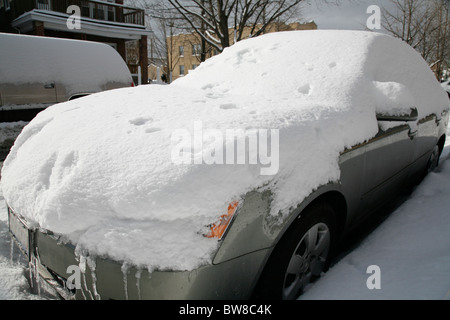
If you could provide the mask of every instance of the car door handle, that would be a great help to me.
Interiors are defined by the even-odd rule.
[[[55,87],[55,83],[53,82],[49,83],[44,84],[44,88],[47,89],[54,89]]]

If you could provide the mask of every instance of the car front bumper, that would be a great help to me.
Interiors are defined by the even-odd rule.
[[[61,236],[56,235],[48,231],[30,226],[23,217],[19,216],[8,208],[10,231],[16,241],[27,256],[36,276],[40,281],[44,281],[64,299],[87,299],[148,300],[152,299],[165,300],[180,300],[249,299],[270,249],[262,249],[216,264],[206,265],[191,271],[156,271],[150,272],[146,269],[142,269],[120,262],[100,257],[85,257],[78,254],[72,244],[64,242]]]

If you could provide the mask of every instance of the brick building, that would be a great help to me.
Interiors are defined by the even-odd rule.
[[[195,69],[201,62],[201,40],[199,35],[195,33],[181,33],[167,38],[168,58],[167,64],[168,68],[167,73],[171,74],[172,81],[187,74],[191,70]],[[313,30],[317,29],[317,24],[313,21],[306,23],[298,23],[298,22],[289,24],[281,23],[275,23],[271,24],[266,28],[265,33],[270,33],[274,32],[300,30]],[[206,60],[207,59],[219,53],[217,50],[207,45],[205,55]],[[251,28],[245,28],[243,34],[243,38],[249,37]],[[229,29],[231,40],[233,37],[233,29]]]

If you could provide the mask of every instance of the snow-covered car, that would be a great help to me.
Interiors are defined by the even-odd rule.
[[[14,34],[0,33],[0,122],[29,121],[39,112],[50,105],[71,100],[97,92],[119,88],[130,87],[133,83],[131,74],[126,64],[117,51],[107,44],[88,41]]]
[[[401,41],[382,34],[358,31],[316,31],[273,33],[239,42],[204,63],[188,75],[167,86],[152,85],[100,93],[51,107],[40,113],[22,132],[4,163],[1,182],[4,196],[9,208],[10,230],[28,257],[36,278],[52,284],[66,298],[95,299],[234,299],[261,298],[294,299],[300,294],[309,282],[325,271],[340,239],[360,222],[406,186],[417,181],[437,165],[444,145],[448,117],[449,99],[426,63],[417,52]]]

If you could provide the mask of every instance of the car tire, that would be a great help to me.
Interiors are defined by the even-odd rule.
[[[328,269],[330,260],[334,251],[336,235],[336,219],[335,212],[331,206],[325,203],[319,203],[307,209],[293,224],[277,244],[266,265],[253,295],[254,299],[266,299],[289,300],[297,299],[299,295],[304,292],[309,283],[314,282],[324,272]]]
[[[439,165],[439,163],[441,152],[439,145],[436,145],[433,150],[428,161],[427,166],[427,170],[426,172],[427,174],[431,172],[436,169]]]

